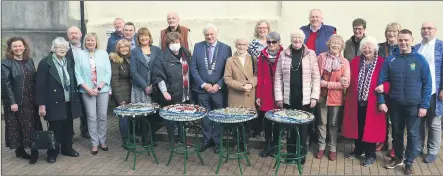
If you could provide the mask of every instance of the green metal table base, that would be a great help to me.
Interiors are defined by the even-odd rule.
[[[135,170],[136,166],[136,161],[137,153],[140,154],[147,153],[149,157],[151,153],[152,154],[154,158],[156,163],[159,164],[158,159],[154,151],[154,147],[152,133],[150,132],[151,128],[152,130],[150,122],[147,120],[141,120],[141,123],[145,122],[147,124],[148,128],[147,133],[146,130],[145,125],[141,125],[142,130],[145,135],[146,133],[149,138],[150,143],[143,143],[142,145],[143,149],[141,150],[137,150],[136,138],[135,131],[136,127],[135,129],[137,119],[135,118],[127,117],[132,121],[133,131],[133,135],[127,139],[126,143],[125,147],[127,147],[127,152],[125,160],[126,162],[131,152],[132,153],[134,154],[133,159],[133,168],[131,169]],[[128,134],[130,134],[130,129],[128,126]]]
[[[199,145],[193,146],[188,146],[186,142],[186,137],[185,122],[177,122],[177,126],[181,133],[182,144],[175,144],[175,141],[174,136],[176,135],[172,135],[172,138],[168,147],[170,151],[170,153],[168,161],[166,165],[167,166],[169,165],[173,157],[174,153],[179,155],[183,155],[184,157],[184,170],[183,174],[186,174],[187,163],[188,157],[190,154],[195,153],[199,159],[202,165],[204,165],[204,163],[199,151],[200,150],[200,146]],[[199,134],[195,133],[195,137],[194,141],[198,139],[198,135]],[[197,144],[196,142],[193,143]]]
[[[289,126],[280,124],[280,130],[279,134],[278,145],[272,147],[270,151],[274,151],[272,149],[277,148],[277,152],[274,156],[275,160],[276,160],[274,166],[275,171],[275,175],[277,175],[279,170],[280,164],[297,164],[297,167],[300,175],[302,175],[303,169],[303,165],[301,164],[301,160],[306,157],[306,156],[308,152],[306,148],[300,146],[300,136],[299,129],[298,125],[293,125]],[[288,152],[284,153],[280,150],[282,150],[282,137],[284,133],[285,130],[288,130],[288,135],[291,128],[295,129],[297,137],[296,143],[295,145],[296,149],[296,153],[290,153]],[[292,161],[290,162],[282,161],[282,159],[291,159]],[[294,146],[294,144],[290,144],[287,146]]]
[[[220,141],[220,145],[219,160],[218,165],[216,170],[216,174],[218,174],[219,170],[222,165],[222,160],[225,159],[225,163],[230,159],[237,159],[238,163],[238,167],[242,176],[243,171],[241,166],[241,162],[245,157],[247,164],[247,166],[251,166],[250,161],[247,154],[247,149],[245,132],[245,128],[243,124],[244,123],[232,124],[225,124],[221,123],[222,132],[223,134],[227,134],[226,147],[226,152],[223,148],[223,135],[221,136]],[[237,151],[235,152],[231,151],[230,148],[228,136],[229,138],[229,129],[235,129],[235,133],[237,145]],[[241,128],[241,133],[243,141],[243,147],[241,147],[242,143],[240,141],[239,125]],[[230,157],[230,155],[237,155],[234,157]]]

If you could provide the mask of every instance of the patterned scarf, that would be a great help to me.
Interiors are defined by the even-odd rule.
[[[373,60],[369,63],[365,63],[364,56],[361,56],[359,73],[358,76],[358,101],[361,102],[366,102],[367,100],[371,81],[373,73],[375,69],[378,56],[376,55],[375,55]]]
[[[326,55],[326,59],[325,63],[324,70],[328,72],[331,72],[335,70],[339,70],[341,67],[341,63],[339,57],[332,55],[329,51]]]

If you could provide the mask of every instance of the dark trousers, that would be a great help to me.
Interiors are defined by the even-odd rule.
[[[395,101],[391,101],[390,104],[391,113],[390,113],[392,129],[393,142],[396,158],[401,159],[405,158],[405,164],[412,164],[417,155],[419,154],[421,149],[420,144],[420,137],[419,128],[421,123],[421,119],[418,116],[419,105],[403,105]],[[404,148],[404,129],[406,125],[407,131],[407,144],[405,154],[403,154]]]
[[[265,145],[265,150],[278,144],[278,140],[279,130],[280,132],[279,124],[270,120],[269,121],[266,117],[265,119],[264,116],[266,112],[264,111],[259,111],[258,114],[258,116],[264,118],[264,122],[265,140],[266,144]]]
[[[57,157],[60,151],[60,150],[65,153],[69,153],[73,150],[72,146],[73,132],[72,134],[73,128],[73,121],[70,102],[68,102],[66,115],[67,113],[67,119],[54,121],[49,121],[49,125],[48,130],[54,132],[54,134],[56,141],[56,149],[48,149],[47,154],[49,156],[53,156]]]
[[[262,115],[260,115],[256,118],[248,122],[248,128],[244,130],[247,130],[249,134],[250,129],[251,130],[252,130],[254,135],[258,135],[263,131],[264,125],[264,114]]]
[[[166,120],[166,124],[168,136],[168,138],[170,142],[174,142],[175,140],[175,131],[178,127],[178,138],[176,139],[181,139],[182,135],[182,131],[181,130],[182,126],[177,122],[169,120]],[[179,102],[174,103],[171,101],[168,102],[164,104],[166,106],[179,103]],[[187,102],[182,102],[185,104],[189,104],[189,101],[185,101]],[[183,122],[182,125],[185,125]]]
[[[358,138],[359,139],[355,140],[355,147],[354,152],[357,152],[355,153],[360,154],[365,153],[366,157],[369,158],[376,158],[376,143],[370,143],[362,141],[363,135],[365,131],[364,130],[366,118],[367,106],[363,106],[359,105],[358,108]]]
[[[295,130],[296,129],[291,129],[290,128],[289,133],[287,136],[287,144],[289,144],[287,147],[287,149],[288,153],[296,153],[296,148],[297,134]],[[307,124],[302,124],[304,125],[299,125],[300,142],[300,146],[306,149],[307,149],[307,145],[308,129],[309,125]],[[310,112],[310,110],[309,105],[302,106],[298,105],[290,105],[284,104],[284,108],[287,109],[296,109],[304,111]]]
[[[151,129],[148,130],[150,130],[149,133],[151,133],[152,137],[155,138],[155,135],[158,130],[163,127],[164,121],[164,119],[160,117],[159,113],[157,111],[157,113],[150,115],[144,118],[143,120],[148,120],[151,126]],[[143,138],[144,137],[146,137],[146,133],[144,130],[142,133]],[[145,125],[147,124],[142,123],[138,123],[140,124]],[[146,125],[145,127],[144,129],[146,129]]]
[[[198,99],[199,105],[205,107],[208,112],[215,109],[219,109],[224,107],[224,100],[223,102],[224,97],[223,93],[219,90],[219,91],[213,94],[205,93],[199,93],[198,95]],[[219,123],[212,122],[208,117],[204,117],[202,120],[203,135],[204,143],[210,143],[211,139],[213,140],[217,146],[220,142],[221,131],[221,127]]]

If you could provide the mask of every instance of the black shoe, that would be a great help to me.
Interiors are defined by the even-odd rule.
[[[87,132],[82,132],[81,135],[81,137],[88,139],[91,139],[90,134]]]
[[[55,163],[56,161],[56,157],[54,156],[48,156],[47,158],[47,162],[50,163]]]
[[[259,156],[263,158],[267,158],[266,157],[270,156],[270,154],[269,149],[265,149],[259,153]]]
[[[62,151],[61,154],[67,156],[74,157],[78,157],[79,155],[79,153],[73,149],[69,152],[66,152]]]
[[[31,150],[31,156],[29,160],[29,164],[35,164],[37,162],[38,158],[38,154],[39,154],[37,150]]]
[[[30,159],[31,156],[28,154],[26,152],[23,147],[19,147],[15,149],[16,158],[17,157],[25,159]]]
[[[100,147],[100,149],[102,149],[104,151],[108,151],[109,148],[107,147]]]
[[[98,150],[96,151],[91,151],[92,156],[93,155],[97,155],[98,154]]]
[[[363,153],[359,153],[354,151],[350,153],[346,156],[346,158],[351,159],[355,159],[366,155]]]
[[[221,146],[215,146],[214,148],[214,152],[215,154],[219,154],[221,150],[220,147]]]
[[[207,149],[213,147],[211,146],[214,146],[209,143],[205,143],[203,144],[202,144],[200,148],[200,152],[203,152],[207,150]]]
[[[376,159],[371,157],[367,157],[364,162],[363,165],[365,167],[369,167],[373,165],[375,163]]]

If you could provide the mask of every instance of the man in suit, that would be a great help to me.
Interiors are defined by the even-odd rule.
[[[69,28],[67,32],[67,36],[69,41],[69,45],[70,49],[68,51],[65,56],[67,59],[75,61],[79,56],[81,51],[82,51],[81,42],[82,35],[81,31],[78,27],[74,26],[73,26]],[[81,135],[83,138],[90,139],[90,136],[88,130],[87,121],[84,110],[85,108],[80,108],[84,111],[80,114],[83,114],[80,118],[81,121],[80,126]],[[84,101],[80,100],[81,106],[83,107],[83,102]]]
[[[223,108],[225,105],[225,101],[224,97],[226,97],[221,90],[225,85],[223,78],[226,59],[232,56],[232,52],[231,47],[219,41],[218,40],[218,30],[213,24],[207,24],[203,31],[206,40],[198,43],[194,47],[190,70],[191,76],[195,83],[192,87],[192,89],[196,94],[198,98],[198,105],[205,107],[209,111],[216,109]],[[199,150],[202,152],[211,147],[215,144],[214,152],[217,153],[220,151],[219,141],[220,142],[221,129],[219,124],[213,122],[206,117],[204,117],[202,121],[203,134],[204,142]]]

